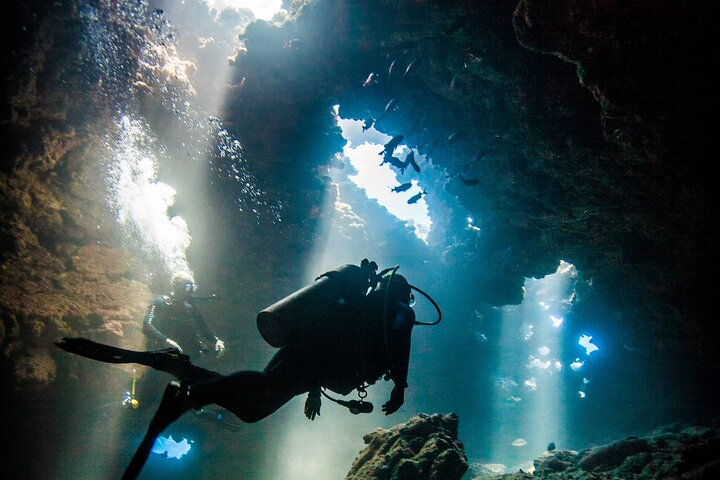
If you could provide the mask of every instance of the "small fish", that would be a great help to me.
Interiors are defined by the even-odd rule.
[[[519,438],[514,440],[511,443],[512,446],[517,447],[522,447],[526,445],[527,445],[528,442],[525,439]]]
[[[388,71],[388,77],[391,77],[394,66],[396,62],[393,60],[390,65]]]
[[[294,39],[288,40],[284,42],[283,47],[286,48],[297,48],[301,47],[304,42],[300,39],[296,38]]]
[[[381,166],[386,163],[388,163],[392,166],[401,170],[401,173],[405,174],[404,173],[406,167],[405,163],[401,161],[398,157],[395,157],[388,153],[384,156],[383,160],[380,165]]]
[[[384,145],[384,149],[378,154],[381,155],[392,154],[396,147],[403,141],[404,137],[403,135],[395,135],[389,142]]]
[[[363,83],[362,86],[366,88],[376,83],[377,83],[377,74],[373,72],[371,72]]]
[[[362,127],[362,131],[364,132],[371,128],[374,125],[375,119],[371,117],[369,117],[365,119]]]
[[[397,97],[395,97],[390,100],[387,104],[384,110],[383,114],[385,114],[394,109],[397,105],[399,101]]]
[[[409,204],[413,204],[419,201],[422,197],[422,196],[427,194],[427,192],[423,190],[423,191],[418,193],[410,198],[407,202]]]
[[[556,449],[556,445],[554,442],[550,442],[547,447],[547,451],[554,451]]]
[[[404,72],[402,76],[404,77],[408,75],[409,73],[413,68],[416,64],[416,62],[414,59],[413,61],[409,63]]]
[[[459,178],[462,183],[467,186],[474,186],[478,185],[480,180],[477,178],[466,178],[461,174],[460,173]]]
[[[465,137],[465,132],[460,130],[453,133],[449,136],[448,137],[446,141],[446,145],[451,145],[455,143],[459,140]]]
[[[405,166],[410,165],[418,174],[420,171],[420,169],[418,165],[415,160],[415,156],[414,150],[411,150],[409,154],[406,157],[405,162]]]
[[[403,192],[411,188],[412,187],[412,183],[411,182],[407,182],[397,186],[393,188],[391,188],[391,191],[397,193]]]

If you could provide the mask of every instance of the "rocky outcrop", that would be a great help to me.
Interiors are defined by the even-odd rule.
[[[362,438],[367,446],[355,460],[345,480],[459,480],[468,468],[466,456],[461,442],[457,439],[458,417],[454,414],[443,415],[439,414],[428,415],[420,414],[403,424],[397,425],[388,430],[380,428]]]
[[[643,480],[661,479],[681,479],[696,480],[716,478],[720,473],[720,436],[715,428],[670,426],[661,428],[645,437],[630,437],[604,445],[580,451],[564,450],[547,452],[533,462],[533,471],[494,475],[474,475],[472,480],[489,479],[528,479],[563,480],[587,478],[602,480],[608,480],[617,478]],[[478,466],[475,470],[480,471],[482,466]]]
[[[86,335],[102,341],[136,348],[142,344],[141,321],[148,298],[152,297],[149,281],[152,265],[128,244],[107,202],[108,184],[106,131],[112,131],[114,115],[142,97],[139,85],[149,90],[158,109],[167,100],[159,90],[169,92],[188,91],[189,85],[178,69],[188,66],[172,64],[172,50],[163,46],[162,24],[153,30],[151,18],[139,18],[147,12],[131,7],[115,8],[110,5],[79,2],[54,3],[50,8],[43,2],[26,2],[11,15],[14,24],[2,33],[13,48],[3,51],[4,92],[0,131],[4,145],[0,185],[0,263],[3,273],[0,283],[0,306],[2,317],[0,366],[9,389],[42,388],[52,384],[59,371],[53,341],[62,336]]]

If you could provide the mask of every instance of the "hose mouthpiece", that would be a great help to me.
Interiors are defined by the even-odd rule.
[[[362,413],[371,413],[373,410],[373,406],[371,403],[362,401],[354,400],[346,401],[342,400],[338,400],[337,403],[349,409],[350,412],[356,415]]]

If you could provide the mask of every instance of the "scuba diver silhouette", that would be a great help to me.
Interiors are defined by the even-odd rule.
[[[280,348],[263,371],[240,371],[224,375],[193,365],[188,357],[175,349],[144,352],[131,351],[97,343],[83,338],[63,338],[57,345],[68,352],[109,363],[139,363],[174,375],[178,380],[169,383],[145,436],[124,474],[123,480],[134,479],[140,472],[158,435],[187,411],[216,403],[247,423],[256,422],[272,414],[297,395],[308,393],[304,408],[305,416],[312,421],[320,413],[321,395],[347,408],[354,414],[372,412],[373,405],[364,401],[367,387],[382,377],[394,383],[390,398],[381,408],[387,416],[395,412],[403,405],[407,379],[413,325],[435,325],[441,321],[441,310],[430,297],[397,273],[398,265],[376,274],[377,264],[364,258],[360,266],[348,264],[320,276],[311,284],[280,300],[257,315],[257,326],[264,339],[272,346]],[[438,320],[431,323],[417,322],[411,306],[413,295],[411,290],[416,290],[432,302],[438,313]],[[356,389],[360,400],[345,401],[332,398],[325,389],[344,396]]]

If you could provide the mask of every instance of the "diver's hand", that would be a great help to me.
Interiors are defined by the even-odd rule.
[[[395,412],[403,405],[404,401],[404,388],[399,387],[395,386],[392,391],[389,401],[382,406],[382,411],[385,412],[385,415],[389,415]]]
[[[221,358],[224,356],[225,352],[225,345],[223,341],[219,339],[215,342],[215,346],[216,358]]]
[[[171,347],[178,350],[180,354],[184,353],[182,349],[177,342],[169,338],[167,338],[166,341],[167,344]]]
[[[310,391],[305,403],[304,410],[305,415],[309,420],[313,421],[316,416],[320,416],[321,400],[319,391]]]

